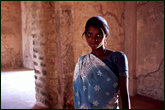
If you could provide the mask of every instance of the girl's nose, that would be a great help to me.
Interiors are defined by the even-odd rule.
[[[92,41],[96,41],[96,38],[94,37],[91,38]]]

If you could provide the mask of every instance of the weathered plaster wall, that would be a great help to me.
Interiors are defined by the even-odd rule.
[[[161,100],[164,100],[164,1],[154,1],[148,2],[150,1],[146,2],[137,2],[137,43],[136,62],[136,66],[137,86],[137,93],[142,95]]]
[[[34,30],[30,27],[33,25],[32,19],[34,18],[34,15],[31,14],[32,11],[30,6],[25,4],[27,3],[25,2],[21,2],[21,6],[22,12],[21,10],[22,16],[22,40],[23,56],[23,66],[29,68],[34,69],[33,58],[33,38],[31,34],[31,30],[32,31]],[[27,10],[28,9],[30,10]]]
[[[19,1],[1,1],[1,70],[9,69],[18,68],[22,66],[22,43],[21,26],[21,6]]]

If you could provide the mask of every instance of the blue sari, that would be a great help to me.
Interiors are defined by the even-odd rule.
[[[118,99],[117,94],[119,89],[118,78],[110,68],[102,61],[94,55],[92,54],[86,54],[88,55],[81,56],[76,65],[74,74],[73,83],[74,103],[75,110],[76,109],[116,109],[118,102],[117,104]]]

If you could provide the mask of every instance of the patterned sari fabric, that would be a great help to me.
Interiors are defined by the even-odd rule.
[[[118,79],[117,77],[109,67],[102,61],[94,55],[92,54],[88,54],[81,57],[80,58],[77,63],[75,69],[73,81],[74,102],[75,109],[116,109],[117,107],[117,100],[118,102],[117,93],[119,88]]]

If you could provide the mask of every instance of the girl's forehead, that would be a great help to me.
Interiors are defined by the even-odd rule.
[[[100,28],[99,27],[95,27],[91,25],[91,27],[90,25],[87,29],[87,31],[97,31],[102,32]]]

